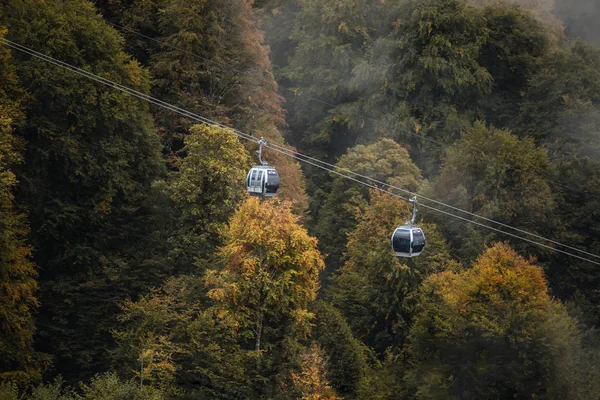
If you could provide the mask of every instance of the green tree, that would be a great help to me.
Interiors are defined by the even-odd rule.
[[[540,234],[551,233],[556,238],[557,210],[553,194],[548,184],[552,170],[545,150],[536,146],[532,139],[520,139],[508,131],[485,126],[482,122],[477,122],[464,132],[460,140],[448,149],[439,177],[433,179],[431,187],[432,197],[454,206],[482,216],[500,221],[506,224]],[[485,243],[489,243],[497,238],[496,234],[490,231],[483,233],[459,220],[444,218],[438,221],[438,225],[449,239],[449,243],[464,258],[473,257],[480,252]],[[539,253],[539,249],[526,245],[521,241],[513,243],[520,248]]]
[[[482,10],[488,30],[488,36],[479,56],[479,62],[489,73],[493,80],[492,90],[480,103],[487,122],[497,127],[511,127],[519,112],[523,97],[523,93],[527,90],[529,81],[542,65],[539,61],[549,50],[550,42],[548,32],[532,13],[514,4],[504,3],[498,3],[487,6]]]
[[[596,211],[600,206],[600,162],[591,157],[573,155],[561,159],[556,165],[558,172],[557,177],[558,209],[566,227],[565,232],[560,239],[570,245],[594,254],[600,254],[600,217]],[[564,299],[568,299],[579,292],[590,302],[589,308],[594,312],[596,322],[600,320],[600,310],[598,306],[600,298],[597,288],[600,283],[600,277],[598,270],[594,264],[560,254],[553,254],[552,263],[555,267],[548,270],[548,277],[554,293]]]
[[[600,103],[599,89],[600,83],[600,50],[577,40],[573,45],[550,52],[539,60],[540,66],[537,73],[532,76],[525,94],[516,126],[520,134],[532,136],[540,142],[551,143],[558,141],[557,152],[562,153],[573,149],[573,143],[578,145],[574,148],[579,151],[584,150],[589,146],[590,139],[595,140],[596,151],[598,147],[598,139],[592,134],[598,130],[597,116],[594,129],[590,130],[590,119],[596,114]]]
[[[176,209],[169,242],[170,254],[170,261],[174,266],[177,273],[190,273],[211,256],[217,246],[221,244],[219,234],[242,200],[246,196],[245,179],[250,163],[246,150],[238,140],[234,133],[220,128],[206,125],[198,125],[191,128],[190,132],[185,138],[185,147],[181,150],[185,155],[181,160],[178,170],[172,173],[165,189]]]
[[[381,354],[388,348],[400,352],[418,304],[418,292],[422,282],[429,274],[456,266],[449,257],[448,249],[441,236],[431,224],[422,225],[427,241],[427,247],[419,257],[412,259],[401,259],[395,256],[391,248],[390,239],[395,227],[410,219],[411,209],[403,200],[375,192],[371,195],[371,203],[363,215],[355,230],[350,234],[347,249],[347,261],[332,279],[332,284],[328,289],[328,297],[334,306],[342,312],[356,337]]]
[[[433,0],[421,1],[411,0],[398,3],[391,12],[394,18],[392,31],[382,39],[384,48],[389,49],[389,53],[383,53],[383,61],[389,58],[387,70],[381,81],[381,91],[395,99],[394,105],[386,107],[389,114],[383,118],[391,125],[388,129],[394,139],[413,144],[412,154],[417,164],[428,174],[436,171],[441,149],[430,141],[419,139],[419,135],[439,142],[450,144],[458,135],[462,126],[477,117],[481,111],[476,106],[492,92],[493,79],[489,71],[478,61],[484,47],[488,40],[489,30],[482,12],[460,0]],[[379,56],[374,62],[381,62]]]
[[[206,306],[204,279],[198,276],[189,275],[169,278],[163,285],[135,302],[129,301],[124,303],[119,317],[120,328],[114,332],[117,340],[116,363],[124,376],[132,376],[148,385],[161,388],[165,392],[183,392],[194,398],[252,398],[251,376],[247,375],[247,367],[255,364],[255,359],[241,349],[235,319]]]
[[[286,92],[291,142],[303,150],[334,160],[355,144],[369,142],[380,136],[411,144],[411,154],[421,168],[428,174],[437,172],[440,154],[439,143],[451,144],[459,135],[462,128],[477,119],[485,119],[501,126],[513,122],[529,78],[543,65],[537,60],[548,51],[552,33],[531,12],[515,5],[493,4],[482,9],[474,7],[461,0],[416,1],[351,3],[341,1],[265,2],[262,14],[276,52],[274,56],[281,65],[280,80],[293,89]],[[284,27],[293,17],[293,31],[286,35]],[[318,187],[318,179],[311,183]]]
[[[160,391],[150,387],[140,387],[138,383],[131,380],[122,380],[112,373],[105,373],[94,376],[88,385],[80,381],[78,391],[73,390],[72,388],[65,385],[61,378],[57,378],[52,382],[36,386],[26,391],[19,391],[16,386],[0,385],[0,397],[4,400],[162,400],[166,398]]]
[[[298,218],[291,213],[289,205],[261,202],[254,198],[249,198],[234,215],[224,235],[225,244],[219,250],[218,256],[222,264],[222,268],[209,271],[206,282],[210,290],[208,295],[215,303],[216,315],[228,315],[236,322],[241,349],[255,358],[255,367],[246,372],[253,380],[258,394],[275,389],[277,381],[282,382],[288,379],[291,370],[297,362],[301,348],[300,342],[309,336],[313,314],[307,310],[309,303],[315,299],[319,284],[318,276],[324,265],[315,240],[308,235],[305,229],[298,224]]]
[[[108,364],[107,352],[113,345],[109,331],[116,323],[117,303],[162,280],[167,267],[153,261],[161,257],[161,248],[157,244],[161,231],[153,227],[151,182],[164,172],[158,138],[154,132],[147,104],[37,59],[21,54],[14,54],[19,82],[31,97],[24,107],[25,122],[15,129],[15,135],[26,142],[25,162],[18,170],[20,200],[26,201],[31,228],[31,241],[35,249],[34,260],[40,269],[40,289],[39,346],[55,358],[56,371],[70,381],[107,369]],[[0,7],[1,23],[9,27],[7,38],[143,92],[148,92],[149,84],[146,72],[123,51],[121,37],[96,15],[90,2],[79,0],[49,2],[38,0],[4,2]]]
[[[13,134],[13,127],[23,122],[21,102],[25,94],[19,87],[11,55],[4,45],[0,49],[0,131],[0,381],[8,380],[22,384],[41,378],[42,366],[40,356],[33,351],[33,341],[34,327],[33,314],[39,306],[37,298],[37,272],[32,261],[32,250],[27,240],[29,232],[25,217],[15,200],[14,195],[18,182],[12,168],[22,162],[23,143]],[[0,28],[0,38],[4,37],[6,31]]]
[[[549,296],[542,269],[519,256],[505,244],[496,244],[485,251],[469,270],[457,274],[449,271],[431,276],[423,286],[421,301],[422,305],[411,329],[407,351],[410,358],[410,369],[405,380],[416,399],[438,399],[459,398],[463,399],[540,398],[557,399],[569,397],[578,390],[571,383],[574,349],[578,341],[578,328],[574,320],[568,316],[564,307]]]
[[[597,230],[599,219],[595,212],[600,198],[599,168],[598,159],[600,152],[600,98],[597,93],[600,88],[600,51],[577,40],[573,45],[553,51],[541,60],[543,69],[533,76],[521,108],[520,124],[522,133],[530,135],[548,147],[550,159],[557,171],[553,188],[557,196],[558,212],[562,218],[565,229],[559,238],[568,244],[596,254],[600,251]],[[599,279],[592,264],[566,258],[561,255],[553,255],[553,264],[557,266],[549,271],[549,280],[554,291],[563,298],[570,298],[578,289],[595,304],[598,298],[595,288]]]
[[[401,5],[394,26],[393,36],[398,42],[394,55],[393,82],[390,87],[393,93],[414,104],[415,108],[422,114],[430,114],[441,105],[436,104],[441,99],[443,104],[454,107],[458,110],[470,109],[473,101],[487,95],[491,90],[492,78],[487,70],[478,63],[478,58],[489,34],[483,15],[475,9],[458,0],[430,0],[426,1],[408,1]]]
[[[295,0],[258,0],[253,2],[253,7],[260,23],[261,28],[265,34],[266,43],[268,43],[270,50],[270,57],[273,63],[273,68],[276,79],[279,79],[279,71],[286,66],[288,61],[295,49],[295,43],[292,39],[292,29],[289,28],[294,25],[294,20],[301,4]]]
[[[386,400],[400,400],[406,398],[406,393],[403,382],[399,377],[403,376],[404,370],[401,355],[393,353],[387,350],[382,361],[373,356],[369,361],[370,365],[363,378],[359,383],[356,398],[361,399]]]
[[[357,102],[359,93],[350,83],[353,69],[364,56],[365,45],[371,42],[371,35],[375,33],[376,28],[371,22],[377,19],[384,3],[361,0],[357,2],[328,0],[324,1],[310,0],[297,2],[298,10],[294,15],[293,27],[289,35],[294,44],[294,50],[289,59],[288,65],[282,71],[282,78],[293,87],[293,92],[287,92],[288,122],[291,128],[290,139],[297,147],[332,161],[344,153],[346,149],[355,145],[357,137],[371,131],[370,126],[364,119],[352,114],[361,111],[361,104]],[[385,20],[377,22],[385,26]]]
[[[321,251],[327,256],[328,276],[340,265],[347,240],[347,236],[356,226],[358,213],[364,210],[368,204],[369,198],[369,189],[338,175],[331,173],[333,179],[329,193],[323,203],[322,208],[318,210],[319,221],[315,231],[320,241]],[[386,183],[415,192],[421,180],[420,171],[411,161],[408,151],[390,139],[382,139],[371,145],[359,145],[353,148],[338,161],[338,166]]]
[[[314,327],[312,337],[319,344],[325,355],[328,366],[326,376],[331,385],[343,396],[348,399],[361,397],[356,396],[357,389],[366,372],[367,368],[364,346],[354,337],[347,323],[341,313],[330,304],[323,301],[317,301],[311,310],[315,313]]]
[[[139,37],[128,34],[135,54],[142,53],[141,58],[152,74],[152,92],[154,96],[192,112],[281,145],[285,145],[280,129],[284,124],[284,114],[281,105],[282,99],[277,92],[277,85],[272,75],[268,49],[251,6],[252,2],[247,0],[233,2],[222,0],[133,0],[128,2],[102,2],[102,6],[111,20],[131,30],[140,32],[163,44],[158,44],[147,39],[142,44]],[[266,159],[278,169],[282,179],[278,196],[292,201],[296,212],[302,212],[308,206],[302,174],[299,164],[289,157],[280,153],[267,150]],[[178,153],[188,132],[192,122],[159,107],[152,109],[158,129],[163,139],[164,151],[171,163],[172,168],[176,169],[179,161]],[[256,149],[249,145],[249,151]]]

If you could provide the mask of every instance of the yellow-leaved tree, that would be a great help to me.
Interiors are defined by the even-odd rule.
[[[280,203],[249,198],[240,208],[230,221],[229,227],[224,234],[225,245],[221,247],[218,256],[222,264],[220,268],[207,272],[208,295],[215,303],[214,308],[220,311],[216,314],[230,317],[236,322],[242,351],[254,353],[256,364],[247,373],[256,377],[253,382],[260,383],[259,392],[278,386],[290,376],[291,368],[297,365],[302,348],[299,342],[309,336],[313,314],[307,310],[309,303],[315,299],[319,285],[318,274],[324,267],[323,259],[317,248],[317,243],[298,222],[298,217],[293,214],[289,202]]]
[[[313,343],[302,356],[302,367],[300,373],[293,373],[292,378],[301,400],[340,400],[343,398],[338,396],[335,391],[331,386],[327,379],[327,363],[325,359],[325,353],[317,343]]]

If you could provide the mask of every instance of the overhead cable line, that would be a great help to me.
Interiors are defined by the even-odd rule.
[[[226,129],[243,139],[258,143],[260,139],[245,133],[168,103],[151,96],[97,75],[24,46],[4,38],[0,38],[0,42],[9,47],[73,72],[77,74],[128,94],[196,121]],[[275,143],[269,143],[269,147],[276,151],[294,158],[299,161],[309,164],[368,187],[407,201],[408,199],[376,185],[378,184],[413,195],[417,194],[405,189],[394,186],[354,172],[348,169],[337,166],[297,152]],[[492,227],[426,204],[420,203],[421,207],[471,223],[491,230],[506,235],[592,263],[600,266],[600,263],[566,251]],[[439,205],[467,213],[479,218],[500,224],[506,227],[538,238],[597,258],[600,256],[519,229],[493,220],[488,219],[427,197],[419,195],[417,196],[433,202]],[[374,183],[363,182],[356,177],[368,180]]]
[[[107,20],[103,18],[104,22],[118,29],[132,34],[153,42],[159,45],[179,51],[186,54],[222,67],[227,65],[224,63],[198,54],[144,34],[135,30]],[[295,96],[302,96],[310,100],[327,106],[333,109],[339,106],[304,93],[299,94],[297,90],[284,86],[277,82],[278,87],[291,93]],[[411,135],[434,144],[443,151],[448,147],[448,145],[433,139],[405,129],[399,129],[400,132]],[[551,179],[547,179],[548,183],[568,190],[573,193],[580,193],[596,197],[600,197],[594,193],[587,192],[580,189],[576,189]],[[379,119],[355,112],[351,112],[350,114],[384,127],[386,127],[386,123]],[[506,163],[491,159],[480,157],[481,161],[487,162],[517,171],[526,172],[522,169],[517,167],[513,167]],[[246,71],[242,71],[238,69],[227,66],[228,69],[242,75],[248,75]],[[99,14],[95,13],[91,13],[75,9],[75,12],[90,16],[95,16]],[[251,78],[258,78],[264,82],[271,83],[271,81],[261,76],[251,76]],[[484,219],[483,217],[478,217]]]
[[[600,256],[561,243],[544,237],[503,223],[441,202],[421,195],[419,197],[437,204],[474,217],[515,231],[524,234],[556,244],[600,259]],[[220,66],[224,66],[224,64],[215,60],[208,58],[178,47],[166,42],[154,38],[118,24],[105,20],[106,23],[119,29],[133,34],[161,45]],[[351,171],[326,162],[302,155],[313,161],[321,163],[329,167],[343,170],[360,177],[371,181],[414,196],[416,193],[355,173]],[[522,168],[513,168],[509,164],[489,159],[480,158],[481,161],[489,161],[497,165],[517,171],[525,172]],[[442,143],[407,130],[404,132],[429,141],[435,143],[443,150],[447,147]],[[377,119],[356,113],[352,113],[359,117],[381,125],[385,123]],[[309,99],[334,108],[338,106],[313,97],[305,95]],[[552,183],[575,192],[576,190],[558,182],[547,180]],[[279,87],[289,91],[295,95],[298,95],[294,90],[278,84]],[[245,74],[245,71],[241,71],[231,67],[231,70],[241,75]],[[89,15],[92,14],[79,10],[74,11]],[[259,78],[266,82],[266,78],[260,77]],[[276,145],[271,143],[270,148]]]

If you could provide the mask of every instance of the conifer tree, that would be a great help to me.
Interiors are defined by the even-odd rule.
[[[323,301],[317,301],[311,311],[315,312],[315,318],[312,338],[319,344],[325,355],[328,367],[326,377],[336,391],[347,399],[360,397],[356,396],[359,384],[364,377],[367,370],[366,358],[365,354],[366,350],[362,344],[354,337],[350,328],[341,313],[330,304]]]
[[[24,108],[25,122],[15,129],[15,135],[26,142],[25,163],[19,169],[20,197],[28,207],[35,261],[40,270],[39,347],[54,356],[56,371],[68,379],[81,378],[106,369],[108,365],[108,351],[113,343],[109,330],[114,327],[118,302],[160,282],[166,271],[166,266],[154,262],[161,254],[158,238],[162,230],[153,228],[151,182],[164,172],[158,138],[152,130],[152,120],[145,103],[35,58],[21,54],[14,54],[19,82],[31,96]],[[91,3],[81,0],[50,2],[40,0],[6,1],[0,6],[1,22],[9,28],[8,38],[39,51],[141,91],[149,92],[148,75],[122,50],[122,38],[96,15]]]
[[[28,242],[29,228],[26,223],[25,215],[15,201],[14,194],[18,183],[13,168],[22,161],[22,143],[13,132],[13,127],[24,122],[21,102],[25,94],[19,87],[11,55],[6,46],[0,46],[0,127],[0,381],[10,381],[23,384],[39,379],[42,371],[42,360],[33,348],[34,321],[33,316],[39,305],[37,298],[37,274],[32,259],[32,249]],[[6,30],[0,28],[0,38],[4,37]]]

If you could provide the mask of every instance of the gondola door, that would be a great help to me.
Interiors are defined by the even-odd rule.
[[[250,174],[248,187],[248,191],[253,194],[261,195],[263,191],[264,175],[263,169],[253,168]]]

